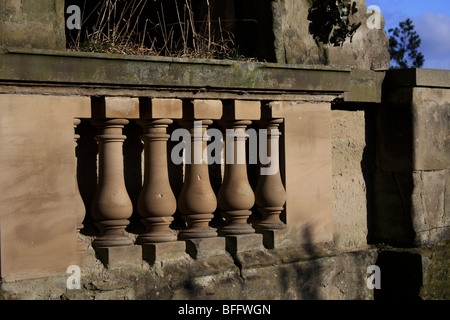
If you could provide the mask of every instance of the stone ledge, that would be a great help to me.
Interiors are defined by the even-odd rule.
[[[447,268],[450,257],[450,247],[448,243],[432,247],[414,248],[409,249],[364,247],[353,251],[338,252],[331,244],[325,244],[239,253],[243,266],[238,267],[235,260],[228,254],[198,259],[188,258],[152,266],[146,264],[132,265],[115,268],[106,268],[100,264],[81,270],[81,290],[66,290],[67,275],[50,277],[39,279],[0,283],[0,299],[11,300],[57,300],[66,299],[73,300],[130,299],[134,300],[225,299],[249,300],[254,299],[328,299],[363,300],[378,298],[383,298],[398,294],[404,297],[431,299],[449,299]],[[384,278],[394,280],[392,284],[382,283],[385,292],[371,290],[366,287],[367,269],[369,265],[379,265]],[[399,283],[407,284],[403,288]]]
[[[196,299],[235,299],[239,300],[260,299],[371,299],[373,292],[365,287],[366,267],[375,263],[376,257],[376,250],[363,250],[352,252],[332,252],[323,245],[321,251],[317,248],[308,255],[312,248],[291,248],[264,250],[263,256],[259,250],[246,252],[247,258],[242,267],[238,267],[235,260],[228,254],[214,256],[207,258],[193,259],[189,258],[152,265],[144,264],[124,266],[113,268],[106,268],[101,264],[88,268],[81,268],[81,290],[68,290],[65,286],[67,276],[1,284],[0,299],[58,299],[82,300],[101,299],[163,300]]]
[[[397,87],[431,87],[446,88],[450,88],[450,70],[428,69],[420,68],[418,69],[399,69],[389,70],[387,73],[386,79],[389,83],[390,86]]]
[[[67,84],[111,85],[136,86],[148,88],[153,87],[216,89],[228,89],[252,91],[273,90],[292,92],[307,92],[342,93],[349,90],[350,80],[350,68],[338,67],[291,65],[282,65],[278,64],[198,59],[179,59],[160,57],[134,57],[117,55],[73,53],[62,51],[28,50],[13,48],[4,48],[0,54],[0,80],[18,82],[41,82]]]
[[[314,259],[334,256],[339,254],[339,253],[333,244],[327,243],[297,246],[287,246],[279,248],[239,252],[237,255],[237,259],[243,269],[255,268],[286,264],[295,263]]]

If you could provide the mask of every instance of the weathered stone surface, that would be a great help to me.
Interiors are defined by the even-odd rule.
[[[343,92],[349,89],[350,69],[346,67],[314,66],[289,66],[272,63],[265,63],[160,57],[148,56],[131,56],[94,53],[30,50],[7,48],[0,55],[0,79],[11,81],[49,81],[58,83],[73,84],[120,86],[121,90],[125,86],[144,88],[155,87],[159,89],[168,88],[172,91],[176,88],[183,90],[189,89],[195,92],[217,89],[238,90],[285,90],[301,92],[310,91]]]
[[[324,49],[318,46],[309,32],[308,10],[311,4],[308,1],[288,0],[272,1],[273,20],[274,24],[273,29],[275,37],[275,55],[278,63],[301,64],[326,64],[327,61]]]
[[[127,299],[144,300],[213,299],[266,300],[281,299],[285,300],[302,299],[356,300],[404,298],[413,299],[448,299],[449,277],[448,278],[449,248],[447,244],[421,249],[368,249],[345,252],[340,252],[329,246],[323,245],[308,246],[279,249],[247,251],[238,254],[234,259],[228,254],[208,258],[194,259],[188,258],[151,265],[144,263],[122,267],[106,268],[99,263],[81,269],[81,289],[68,290],[66,286],[68,274],[49,278],[11,282],[1,282],[0,287],[0,299],[15,300],[58,300],[63,299],[76,300]],[[367,288],[367,267],[375,264],[381,267],[381,290],[371,290]]]
[[[121,267],[105,268],[102,263],[81,269],[81,289],[70,290],[65,287],[68,275],[44,279],[1,283],[0,299],[29,299],[33,300],[50,299],[90,300],[109,299],[149,299],[153,300],[186,299],[237,299],[241,300],[256,299],[371,299],[374,293],[365,286],[366,276],[366,266],[373,264],[377,255],[375,250],[357,251],[346,253],[339,253],[329,247],[307,246],[262,251],[258,250],[248,251],[238,254],[236,261],[228,254],[198,259],[188,258],[151,265],[144,263]]]
[[[367,242],[367,216],[368,212],[367,203],[367,187],[363,171],[368,169],[364,167],[366,144],[365,111],[331,110],[332,162],[333,192],[333,239],[336,246],[341,247],[353,247],[363,245]]]
[[[283,172],[287,196],[286,209],[289,214],[285,217],[289,233],[295,237],[299,243],[311,243],[332,241],[333,234],[332,217],[332,177],[331,140],[331,114],[330,105],[325,103],[316,103],[318,104],[294,102],[289,103],[279,102],[283,105],[285,131],[281,138],[284,142],[285,154],[285,166]]]
[[[218,255],[222,255],[226,253],[225,249],[226,247],[226,241],[224,237],[216,237],[212,238],[192,239],[186,240],[186,251],[189,255],[195,259],[204,258]]]
[[[139,98],[140,106],[140,116],[145,119],[162,119],[166,118],[171,119],[178,119],[182,118],[182,100],[178,99],[162,99],[154,98],[156,99],[146,98]]]
[[[156,243],[151,243],[142,245],[143,259],[151,263],[171,260],[175,260],[185,258],[186,252],[186,243],[183,241],[172,241],[174,242]]]
[[[0,164],[1,168],[0,181],[0,207],[1,277],[8,280],[38,277],[54,273],[65,272],[68,265],[79,263],[77,255],[76,215],[78,208],[73,199],[78,191],[75,187],[76,174],[73,119],[75,114],[89,107],[90,99],[82,97],[66,97],[30,95],[0,95],[1,116],[0,131]]]
[[[385,26],[384,19],[381,12],[375,13],[380,21],[374,24],[367,21],[370,15],[366,10],[366,0],[354,0],[357,4],[358,11],[353,18],[352,22],[357,23],[361,22],[361,26],[356,31],[352,38],[345,41],[341,47],[328,46],[327,50],[328,64],[335,66],[339,65],[344,66],[351,66],[359,69],[383,71],[389,69],[390,61],[390,56],[388,51],[389,39],[384,30]]]
[[[137,264],[141,262],[143,257],[142,252],[142,247],[137,245],[132,245],[128,246],[104,247],[95,248],[96,254],[101,262],[108,267],[115,267],[119,266]]]
[[[92,114],[94,118],[125,118],[132,119],[139,118],[139,98],[121,97],[92,97]]]
[[[259,120],[261,116],[261,103],[262,102],[258,101],[233,100],[235,101],[227,101],[227,103],[224,103],[224,119],[239,120]]]
[[[389,71],[389,85],[393,87],[418,87],[441,88],[450,88],[450,74],[448,70],[431,69],[417,68],[412,69],[395,69]]]
[[[263,242],[264,240],[264,245],[265,247],[270,249],[288,247],[286,246],[291,246],[293,242],[292,236],[290,235],[289,234],[287,229],[268,229],[260,231],[264,237]]]
[[[230,236],[225,236],[226,242],[226,247],[227,251],[233,255],[237,254],[236,253],[244,251],[259,250],[263,249],[263,235],[255,233],[253,234],[249,234]]]
[[[413,142],[414,170],[431,170],[450,169],[450,90],[446,89],[428,88],[414,88],[413,93],[411,110],[413,118],[412,120]]]
[[[443,243],[438,246],[409,249],[404,249],[386,248],[379,251],[376,263],[380,268],[381,274],[381,290],[375,290],[374,298],[380,300],[430,300],[435,299],[446,300],[449,296],[449,284],[448,267],[450,256],[450,252],[448,244]]]
[[[411,105],[412,101],[411,88],[401,88],[392,92],[385,90],[386,99],[376,110],[376,146],[377,150],[376,155],[376,162],[377,168],[386,172],[392,171],[401,172],[410,171],[414,169],[412,152],[413,146],[412,117]]]
[[[450,132],[450,95],[446,81],[450,73],[441,69],[434,78],[428,69],[424,72],[413,70],[409,71],[395,70],[388,73],[384,101],[377,110],[377,144],[376,161],[378,169],[376,176],[375,195],[374,236],[380,240],[408,246],[431,245],[450,239],[449,231],[448,186],[448,171],[450,167],[450,148],[448,132]],[[412,79],[406,80],[407,75]]]
[[[365,0],[356,0],[358,11],[353,18],[354,23],[362,23],[351,39],[347,39],[342,46],[334,47],[328,44],[317,44],[309,30],[308,10],[312,4],[306,0],[281,0],[272,2],[272,8],[274,19],[275,50],[277,62],[281,63],[344,66],[350,66],[361,69],[370,70],[385,70],[389,68],[388,38],[384,31],[384,21],[380,13],[381,22],[378,28],[370,28],[367,23],[368,17]]]
[[[415,245],[431,245],[450,240],[450,198],[449,194],[450,176],[450,170],[439,170],[437,171],[419,171],[413,173],[414,189],[411,196],[412,216],[412,222],[415,233]]]
[[[448,273],[449,272],[450,254],[450,249],[448,243],[445,245],[439,246],[432,248],[428,251],[424,251],[422,255],[422,282],[423,284],[420,289],[420,297],[426,300],[448,300],[450,297],[450,277]]]
[[[371,236],[378,242],[383,242],[399,246],[424,246],[433,245],[450,239],[450,227],[448,203],[449,202],[448,189],[449,173],[447,169],[437,171],[416,171],[411,173],[385,172],[377,172],[375,178],[375,202],[376,208],[371,223]]]
[[[22,1],[10,0],[3,0],[0,4],[0,44],[11,47],[34,48],[43,49],[64,50],[66,46],[65,31],[65,19],[64,17],[65,9],[63,0]]]
[[[206,100],[197,99],[190,101],[185,101],[183,105],[183,116],[189,119],[193,119],[197,120],[206,119],[206,120],[213,119],[220,119],[223,114],[223,106],[222,101],[218,100]]]
[[[368,70],[360,69],[352,69],[350,84],[351,82],[350,90],[344,93],[343,97],[344,101],[353,102],[371,102],[380,103],[382,100],[382,87],[385,76],[385,72],[377,72]]]
[[[385,89],[385,100],[378,110],[377,130],[378,141],[377,164],[379,168],[385,171],[438,170],[450,168],[450,146],[448,133],[450,129],[450,91],[443,88],[423,87],[410,88],[407,84],[400,86],[395,78],[400,76],[396,70],[388,73],[387,81],[393,85]],[[421,79],[422,86],[426,84],[425,80]],[[436,85],[438,81],[434,81],[431,85]],[[442,79],[444,74],[440,72]]]
[[[375,190],[374,197],[374,212],[369,222],[369,227],[370,243],[388,243],[394,246],[407,247],[413,245],[415,235],[411,219],[411,203],[410,198],[414,186],[411,174],[400,172],[386,172],[376,171],[374,178],[374,186]]]

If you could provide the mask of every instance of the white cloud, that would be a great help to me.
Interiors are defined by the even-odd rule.
[[[450,69],[450,16],[439,13],[424,13],[413,21],[415,28],[419,35],[422,41],[419,51],[423,53],[425,57],[425,61],[424,68]]]

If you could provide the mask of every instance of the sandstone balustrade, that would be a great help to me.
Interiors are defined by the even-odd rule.
[[[99,150],[98,171],[98,186],[92,203],[91,214],[95,221],[95,225],[99,228],[102,234],[94,240],[93,246],[98,247],[113,247],[118,246],[131,245],[132,241],[126,234],[125,229],[129,223],[128,219],[132,216],[133,208],[132,203],[126,189],[124,177],[123,150],[123,143],[126,138],[122,133],[124,126],[128,124],[130,120],[122,119],[110,119],[100,120],[96,119],[92,122],[98,129],[100,134],[96,136]]]
[[[167,133],[167,127],[174,122],[168,117],[177,118],[181,117],[182,106],[181,100],[173,99],[140,99],[140,107],[142,118],[139,122],[145,132],[141,137],[144,143],[144,179],[143,186],[138,201],[138,210],[147,229],[139,238],[139,243],[148,243],[171,242],[177,240],[177,235],[170,229],[170,225],[173,220],[173,215],[176,211],[177,203],[175,196],[171,188],[169,180],[167,152],[167,142],[170,136]]]
[[[178,200],[179,209],[187,225],[187,229],[183,230],[180,235],[181,239],[211,238],[217,236],[217,232],[208,225],[213,217],[213,213],[217,207],[217,200],[211,185],[208,168],[208,165],[203,158],[203,153],[207,143],[203,138],[208,127],[213,123],[213,119],[217,119],[221,116],[222,110],[222,105],[220,101],[196,100],[192,101],[186,101],[183,108],[185,118],[180,123],[184,128],[188,130],[191,136],[191,150],[190,160],[185,166],[185,178],[182,190]],[[196,120],[201,120],[201,128],[194,125]]]
[[[226,130],[226,145],[225,149],[226,157],[225,170],[223,182],[218,194],[219,201],[219,205],[222,211],[222,215],[226,222],[220,231],[221,235],[238,235],[255,233],[255,231],[248,222],[255,199],[254,193],[248,180],[246,154],[246,143],[247,135],[245,131],[252,122],[260,117],[260,112],[261,104],[257,101],[229,101],[225,106],[225,115],[220,123]]]
[[[280,218],[287,197],[281,177],[279,149],[280,129],[283,119],[262,115],[261,111],[264,107],[260,101],[155,98],[139,98],[139,116],[129,116],[139,124],[143,132],[140,137],[144,146],[143,159],[143,182],[136,206],[145,230],[133,241],[126,230],[133,212],[133,206],[125,184],[123,146],[126,137],[122,132],[130,120],[123,118],[107,118],[108,106],[117,105],[136,104],[137,99],[99,99],[104,112],[102,116],[97,115],[90,121],[98,128],[98,178],[97,187],[91,206],[91,214],[101,234],[92,242],[95,250],[141,245],[155,255],[158,250],[184,250],[193,246],[196,256],[203,255],[198,251],[205,251],[206,255],[222,251],[211,250],[210,246],[223,247],[224,253],[226,237],[226,247],[234,252],[240,248],[259,248],[262,244],[262,235],[254,234],[272,230],[285,229],[285,224]],[[184,181],[178,199],[173,192],[169,177],[168,141],[170,137],[168,129],[176,120],[185,130],[189,146],[184,152]],[[207,130],[214,122],[222,127],[225,134],[223,141],[225,147],[223,171],[223,177],[219,190],[215,194],[210,180],[208,159],[204,155],[207,148]],[[260,129],[258,149],[252,148],[253,153],[264,145],[267,156],[263,158],[260,150],[259,176],[255,192],[250,184],[247,170],[249,145],[247,129],[254,124],[259,124]],[[172,225],[177,209],[186,225],[182,230],[173,230]],[[222,225],[212,227],[211,222],[217,209],[223,220]],[[253,224],[249,220],[254,209],[258,209],[260,214]],[[83,227],[84,212],[78,215],[78,233]],[[128,106],[128,114],[133,115],[133,106]],[[80,123],[80,119],[74,119],[74,128]],[[108,250],[110,256],[121,250]],[[178,246],[166,247],[169,242]],[[190,245],[179,246],[184,241]],[[75,142],[80,137],[75,134]]]
[[[255,191],[256,201],[256,205],[262,216],[261,220],[257,224],[256,228],[259,230],[282,229],[286,228],[285,223],[280,220],[280,215],[283,211],[286,200],[286,192],[281,179],[280,168],[279,163],[280,159],[279,154],[279,143],[280,135],[279,126],[283,123],[283,119],[266,119],[260,121],[261,128],[266,129],[265,133],[260,133],[260,139],[265,139],[267,143],[267,160],[271,160],[266,163],[260,163],[260,173]]]

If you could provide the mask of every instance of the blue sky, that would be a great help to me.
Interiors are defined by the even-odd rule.
[[[450,71],[450,0],[366,0],[367,7],[374,5],[378,6],[386,22],[386,30],[398,26],[399,22],[410,18],[413,22],[414,26],[422,41],[419,51],[423,53],[425,57],[425,63],[422,68],[446,69]]]

